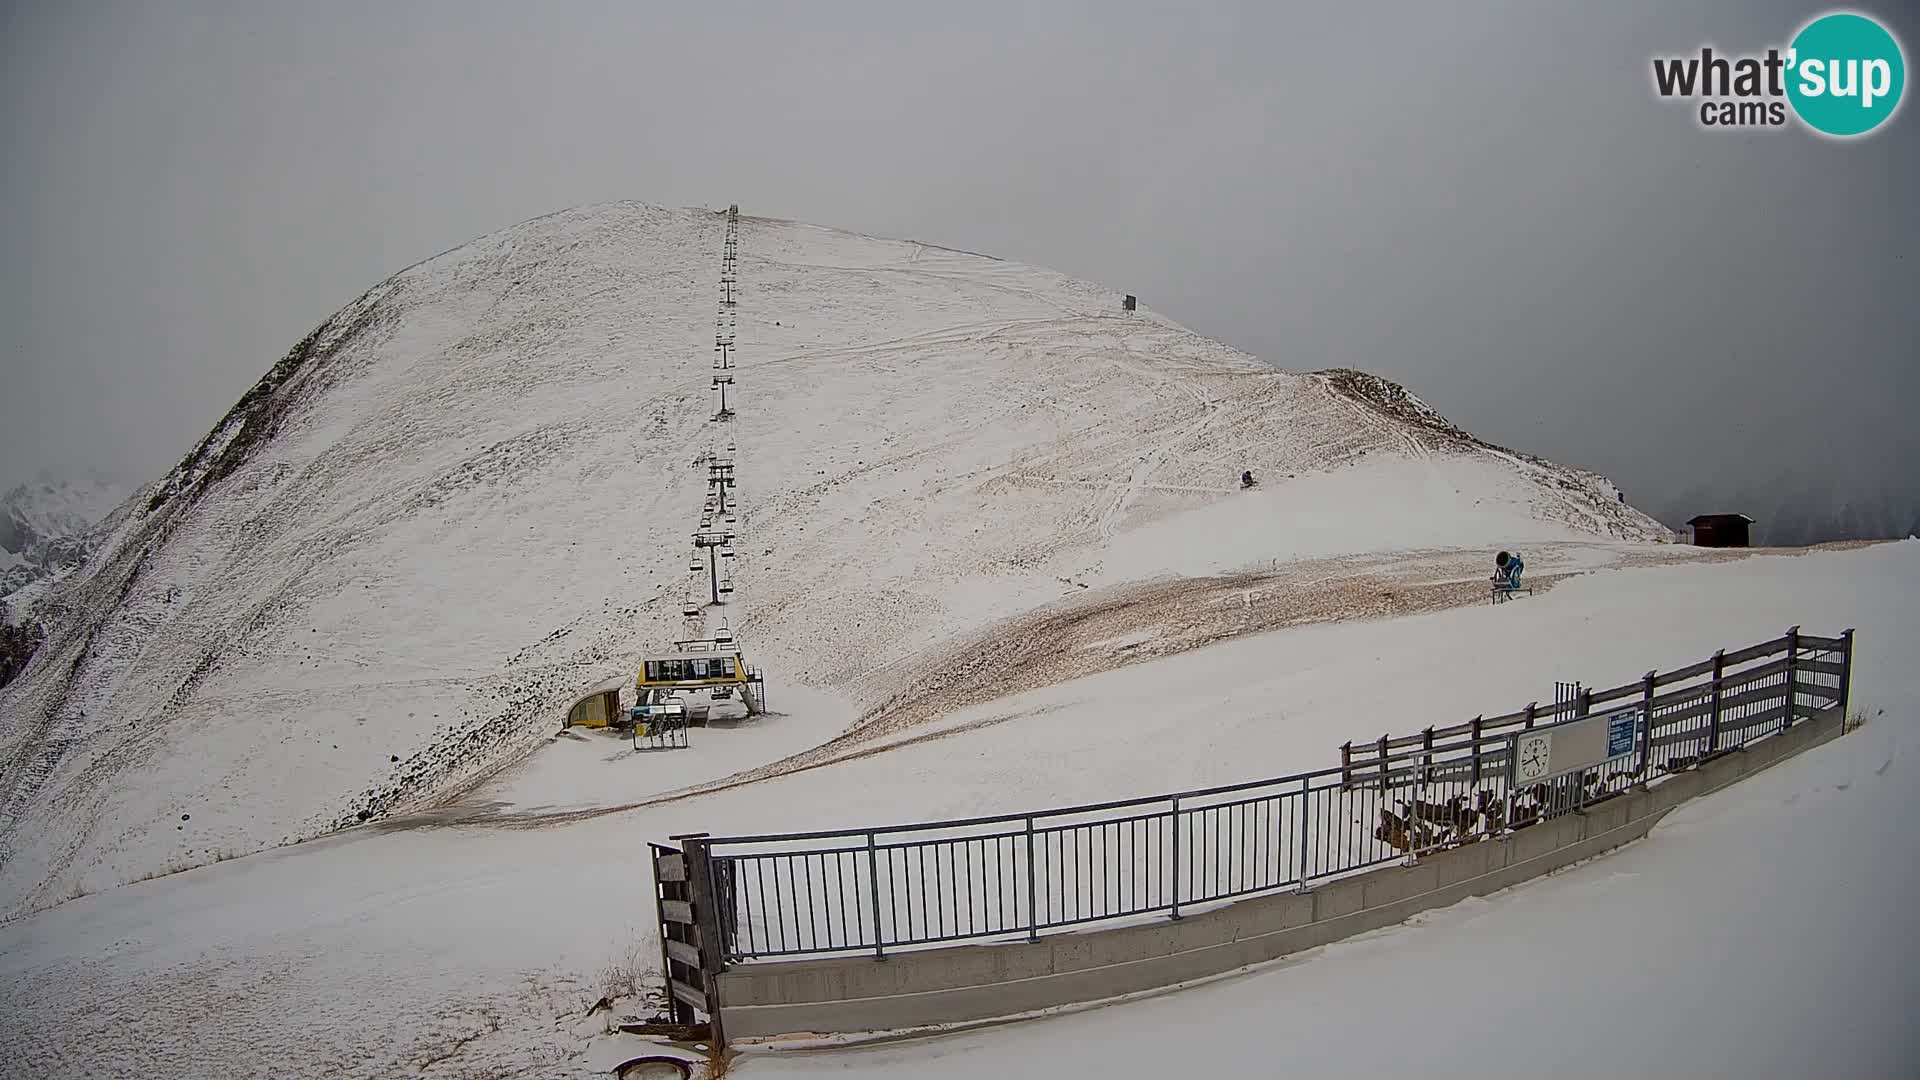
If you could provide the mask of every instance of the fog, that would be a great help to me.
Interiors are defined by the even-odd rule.
[[[1337,11],[1266,3],[1144,6],[1105,4],[410,4],[10,3],[0,16],[5,264],[0,273],[0,486],[42,471],[145,482],[168,468],[289,345],[342,304],[404,264],[556,208],[614,199],[724,207],[995,253],[1105,283],[1190,326],[1291,370],[1355,366],[1395,379],[1483,438],[1600,471],[1670,523],[1708,510],[1749,512],[1761,539],[1787,542],[1915,528],[1919,505],[1915,277],[1920,141],[1911,105],[1871,138],[1836,142],[1799,130],[1703,131],[1688,104],[1657,99],[1648,72],[1652,55],[1779,46],[1819,8],[1772,3],[1396,5]],[[1891,8],[1877,13],[1914,50],[1920,19]]]

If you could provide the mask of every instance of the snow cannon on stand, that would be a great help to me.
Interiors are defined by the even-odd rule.
[[[1524,560],[1516,553],[1502,551],[1497,554],[1495,561],[1495,572],[1492,576],[1490,589],[1491,601],[1496,604],[1512,599],[1515,595],[1523,592],[1530,596],[1532,591],[1530,586],[1523,584]]]

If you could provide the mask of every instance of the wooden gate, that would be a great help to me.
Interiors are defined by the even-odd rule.
[[[684,850],[649,843],[655,883],[658,923],[669,1008],[675,1023],[691,1025],[704,1015],[715,1049],[726,1046],[721,1019],[717,977],[724,968],[725,948],[721,933],[721,906],[716,900],[715,870],[709,859],[704,833],[671,838],[683,844]]]

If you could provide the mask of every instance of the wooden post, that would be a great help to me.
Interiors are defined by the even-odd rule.
[[[701,988],[707,1000],[711,1039],[715,1055],[724,1054],[726,1043],[723,1025],[718,975],[725,970],[724,942],[721,935],[717,893],[708,845],[707,833],[674,837],[682,842],[687,862],[689,891],[696,925],[701,966],[705,985]]]
[[[1388,749],[1389,736],[1384,733],[1380,738],[1377,745],[1378,766],[1380,785],[1380,789],[1383,793],[1387,791],[1389,786]]]
[[[1472,760],[1471,783],[1477,786],[1482,777],[1482,763],[1481,744],[1483,716],[1476,716],[1471,725],[1472,753]]]
[[[1352,761],[1351,757],[1352,751],[1352,743],[1349,739],[1341,745],[1341,786],[1343,791],[1352,789]]]
[[[1532,729],[1535,725],[1535,718],[1537,702],[1530,702],[1525,708],[1524,725],[1524,729]]]
[[[1423,733],[1423,749],[1421,767],[1418,774],[1418,781],[1423,785],[1430,782],[1432,771],[1432,755],[1434,746],[1435,732],[1434,727],[1430,725]]]
[[[693,1008],[672,993],[673,976],[672,957],[668,944],[672,939],[664,908],[664,902],[667,898],[667,882],[662,881],[661,860],[666,849],[656,844],[649,844],[650,856],[655,884],[657,924],[659,928],[662,960],[662,975],[666,983],[667,1003],[671,1020],[676,1023],[690,1026],[694,1021]]]

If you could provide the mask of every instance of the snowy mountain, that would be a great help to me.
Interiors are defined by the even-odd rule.
[[[34,583],[67,572],[84,561],[98,540],[95,528],[128,498],[128,492],[118,484],[97,480],[79,487],[62,480],[43,477],[16,487],[0,498],[0,599]]]
[[[681,606],[704,589],[689,572],[688,541],[706,488],[702,452],[737,445],[741,510],[734,601],[724,613],[774,690],[803,684],[865,716],[924,682],[948,650],[1006,620],[1103,601],[1149,582],[1225,573],[1275,561],[1528,543],[1669,538],[1598,477],[1478,442],[1390,382],[1355,372],[1280,372],[1146,311],[1124,312],[1120,293],[994,258],[743,216],[733,421],[716,424],[711,376],[724,216],[622,202],[528,221],[418,264],[377,285],[300,341],[168,475],[101,533],[99,553],[37,602],[48,636],[0,699],[0,918],[73,895],[430,805],[469,788],[548,737],[576,697],[689,631]],[[1254,492],[1236,490],[1242,469],[1260,478]]]

